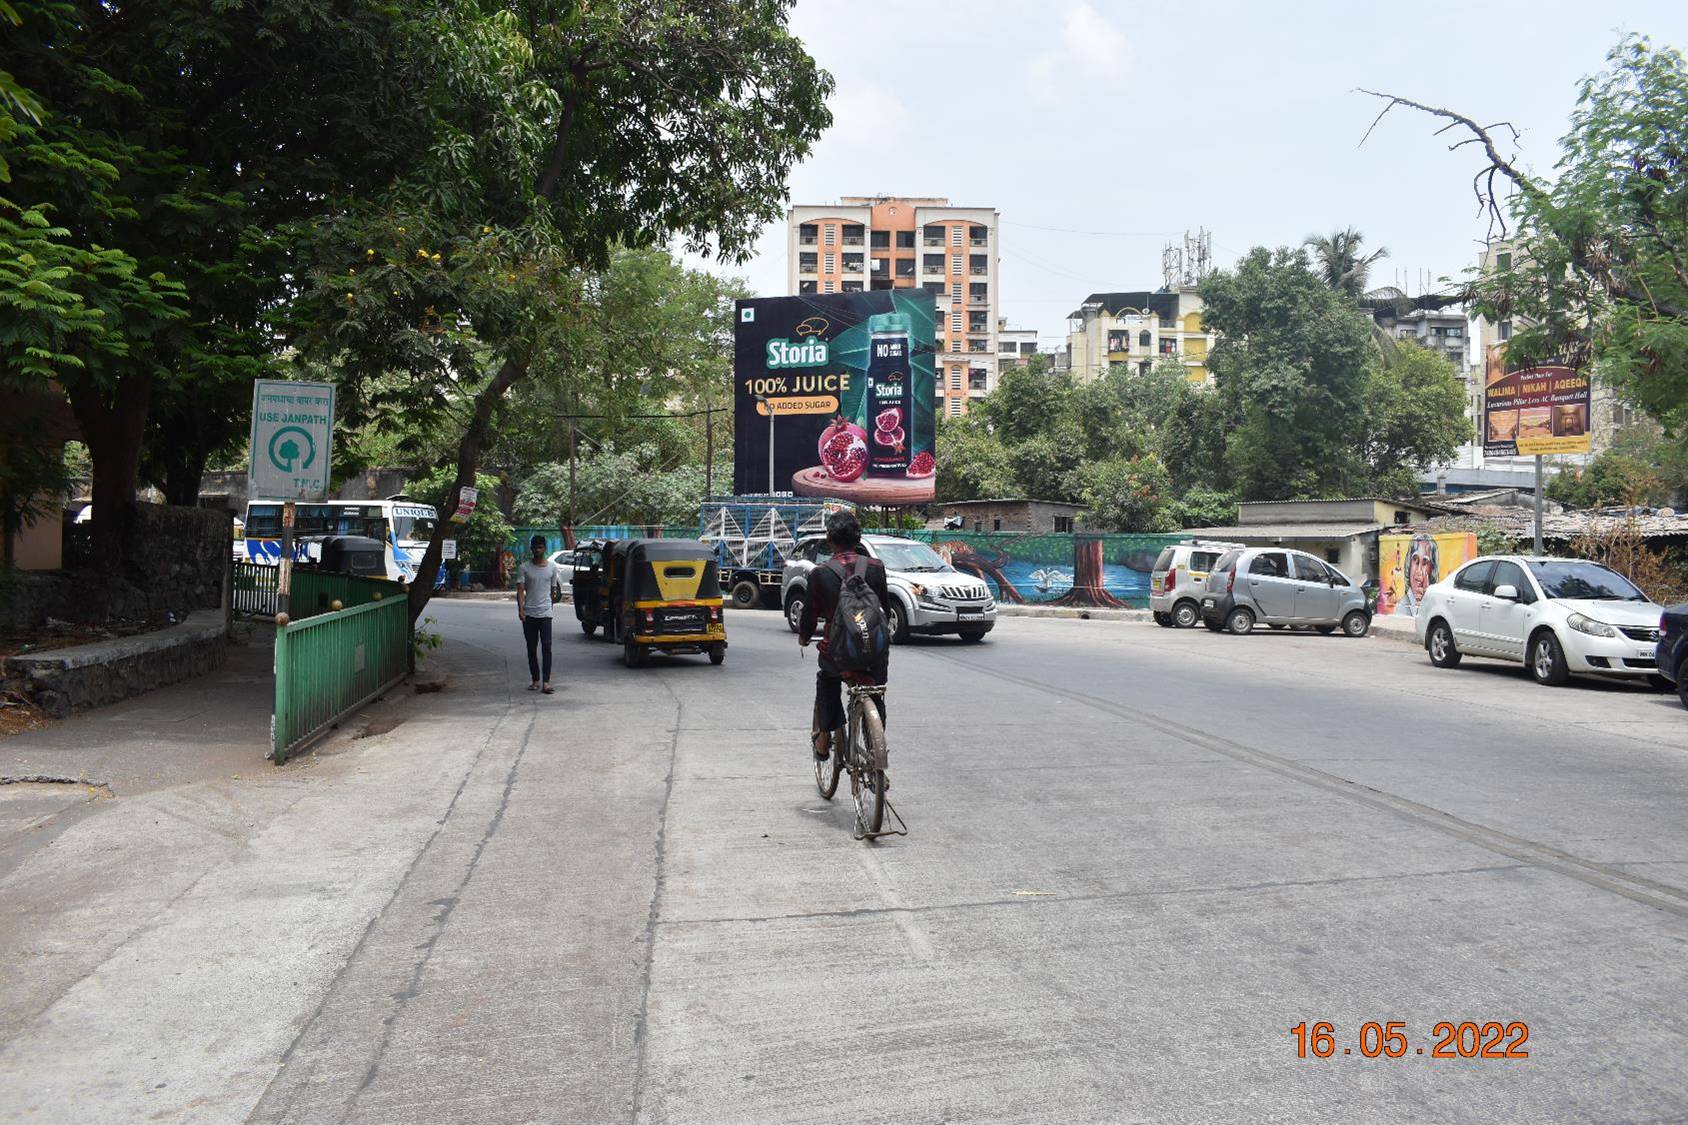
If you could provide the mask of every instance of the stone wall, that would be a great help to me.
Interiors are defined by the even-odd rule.
[[[228,513],[206,509],[140,504],[129,538],[123,567],[104,565],[97,556],[71,561],[66,571],[0,575],[0,628],[27,630],[42,627],[49,617],[65,621],[96,624],[141,623],[164,625],[179,621],[194,611],[221,607],[222,591],[232,556],[232,527]]]
[[[219,612],[200,611],[178,625],[148,633],[9,658],[0,668],[0,681],[10,691],[18,693],[55,718],[115,702],[204,673],[221,664],[226,652],[225,624]]]

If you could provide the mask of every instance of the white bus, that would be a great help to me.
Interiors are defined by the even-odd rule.
[[[433,534],[438,517],[435,507],[419,503],[401,493],[379,500],[345,500],[295,504],[295,537],[338,535],[358,535],[381,540],[388,545],[388,578],[408,583],[414,580],[416,568]],[[244,538],[236,543],[235,556],[237,560],[275,563],[281,556],[281,501],[259,501],[247,503],[244,525]],[[447,575],[443,565],[435,577],[435,588],[443,587]],[[302,544],[295,551],[296,560],[309,558],[308,548]]]

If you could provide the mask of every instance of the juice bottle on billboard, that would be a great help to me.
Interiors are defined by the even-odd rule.
[[[869,421],[869,477],[904,477],[911,463],[910,445],[912,386],[910,371],[911,319],[906,313],[881,313],[868,318],[870,341],[864,396],[864,409]]]

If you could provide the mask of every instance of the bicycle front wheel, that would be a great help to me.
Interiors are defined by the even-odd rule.
[[[842,731],[835,732],[831,753],[826,759],[814,758],[815,779],[820,795],[827,800],[831,800],[836,790],[843,766],[844,752]]]

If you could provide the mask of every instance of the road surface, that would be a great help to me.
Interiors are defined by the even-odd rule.
[[[1547,690],[1500,664],[1439,671],[1402,643],[1270,632],[1243,638],[1116,623],[1007,619],[984,645],[920,642],[895,650],[889,725],[894,799],[912,833],[873,845],[851,841],[847,785],[830,805],[815,794],[804,748],[812,675],[777,613],[731,613],[727,664],[677,657],[629,672],[610,646],[558,628],[556,697],[529,694],[510,603],[436,603],[446,691],[387,701],[299,764],[106,799],[3,875],[0,1117],[32,1121],[987,1122],[1679,1119],[1688,1116],[1688,720],[1674,696],[1594,683]],[[1460,1022],[1501,1025],[1483,1038],[1528,1058],[1458,1058]],[[1299,1058],[1292,1026],[1329,1022],[1331,1056]],[[1401,1058],[1368,1058],[1391,1020],[1401,1023]]]

